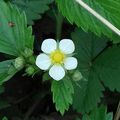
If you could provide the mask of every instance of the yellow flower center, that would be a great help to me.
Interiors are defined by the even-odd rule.
[[[51,56],[51,59],[53,63],[55,63],[59,64],[63,63],[63,61],[65,57],[64,53],[63,53],[59,50],[55,50],[57,51],[52,52],[50,56]]]

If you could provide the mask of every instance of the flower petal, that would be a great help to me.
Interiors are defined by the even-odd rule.
[[[45,54],[41,54],[37,56],[36,61],[36,65],[42,70],[46,70],[50,67],[51,63],[51,61],[48,55]]]
[[[43,41],[41,48],[42,51],[49,54],[50,53],[57,49],[57,42],[53,39],[47,39]]]
[[[49,73],[49,74],[54,80],[58,81],[62,79],[65,75],[65,71],[63,67],[59,65],[54,65],[50,68]]]
[[[64,52],[66,54],[70,54],[74,52],[75,48],[75,46],[72,40],[68,39],[64,39],[60,41],[59,46],[60,50]]]
[[[76,58],[73,57],[69,57],[65,59],[64,63],[64,67],[68,70],[72,70],[77,68],[78,62]]]

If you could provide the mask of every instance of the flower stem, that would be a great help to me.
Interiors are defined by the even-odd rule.
[[[56,40],[60,40],[61,36],[62,28],[63,21],[63,17],[58,11],[58,15],[56,17]]]

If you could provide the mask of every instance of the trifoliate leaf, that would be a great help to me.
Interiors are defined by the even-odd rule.
[[[79,30],[76,30],[72,35],[72,37],[75,43],[76,47],[76,51],[79,64],[78,69],[79,67],[79,70],[86,79],[86,82],[85,80],[83,85],[81,80],[79,83],[82,89],[75,87],[75,93],[73,106],[79,111],[82,112],[87,112],[93,108],[93,106],[97,105],[97,104],[100,99],[100,98],[102,95],[101,90],[102,92],[103,88],[100,82],[101,81],[103,81],[104,84],[112,90],[116,90],[120,91],[120,86],[119,82],[120,78],[119,74],[120,72],[120,54],[119,56],[120,50],[120,46],[116,46],[108,48],[106,46],[106,38],[102,38],[103,40],[94,36],[92,34],[88,36],[88,34],[84,33]],[[79,104],[77,105],[76,106],[76,102],[79,101]],[[104,48],[104,52],[103,50]]]
[[[120,46],[114,46],[109,48],[106,51],[98,57],[95,62],[95,67],[98,74],[101,80],[105,85],[106,86],[109,88],[110,88],[110,90],[114,91],[116,89],[118,91],[120,91],[120,83],[119,85],[120,79]]]
[[[66,109],[67,110],[68,110],[70,105],[71,105],[73,101],[72,99],[72,95],[74,92],[73,86],[71,81],[69,77],[65,77],[65,78],[59,81],[57,81],[53,80],[51,90],[53,93],[53,102],[55,103],[56,109],[57,111],[61,111],[59,112],[63,115]]]
[[[0,63],[0,85],[1,85],[12,77],[14,76],[17,71],[17,70],[14,66],[14,60],[9,60],[1,62]]]
[[[104,90],[99,78],[94,68],[94,63],[93,65],[94,58],[96,58],[101,51],[106,47],[107,43],[107,42],[106,38],[103,37],[102,39],[97,37],[94,35],[90,33],[88,34],[84,32],[79,29],[76,29],[74,33],[72,33],[72,40],[74,41],[76,48],[76,56],[78,60],[79,65],[78,66],[79,71],[82,73],[83,78],[85,78],[85,80],[81,80],[77,83],[80,85],[75,84],[74,87],[75,90],[73,104],[73,108],[83,113],[88,112],[95,107],[100,100],[100,97],[102,97],[102,91]]]
[[[84,30],[87,31],[89,30],[95,33],[96,35],[101,36],[103,34],[110,38],[111,39],[115,42],[120,42],[120,37],[118,36],[114,33],[107,27],[91,14],[77,3],[76,0],[56,0],[56,1],[58,5],[59,9],[66,18],[73,24],[73,23],[78,24],[76,25],[80,27]],[[85,0],[83,1],[87,4],[101,15],[114,25],[120,29],[120,10],[119,12],[120,5],[120,1],[118,0],[93,0]]]
[[[9,4],[11,3],[6,3],[1,1],[0,4],[0,52],[15,56],[20,56],[23,51],[27,48],[31,48],[29,49],[33,50],[33,39],[34,41],[32,34],[32,29],[31,27],[27,27],[27,22],[25,14],[23,12],[21,13],[18,9],[18,8],[13,5]]]
[[[25,11],[25,12],[27,16],[28,25],[29,24],[33,24],[33,20],[36,20],[41,18],[41,14],[42,14],[48,10],[49,8],[49,6],[48,5],[54,1],[52,0],[12,0],[12,3],[18,6],[21,10]]]

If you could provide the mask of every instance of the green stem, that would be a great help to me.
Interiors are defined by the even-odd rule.
[[[59,12],[56,18],[56,40],[60,40],[61,36],[62,28],[63,21],[63,17]]]

